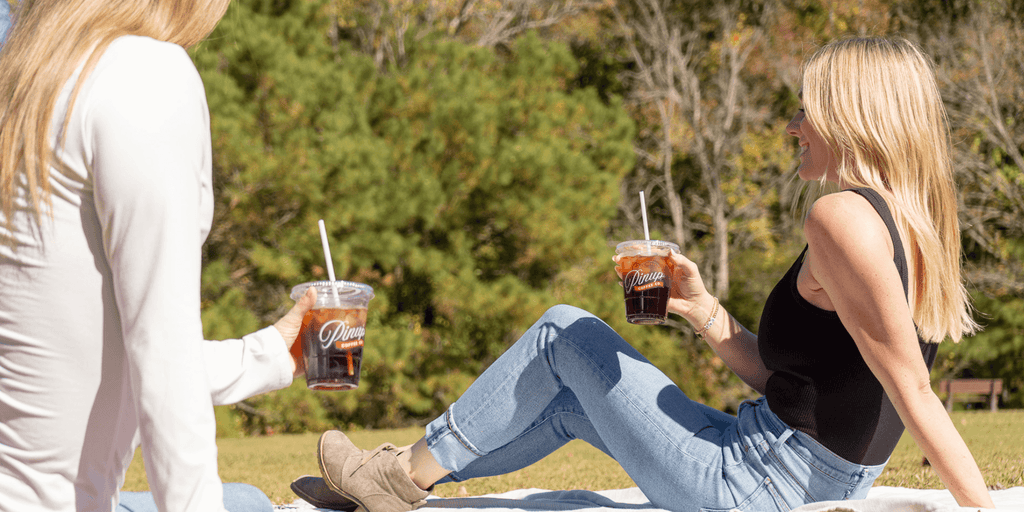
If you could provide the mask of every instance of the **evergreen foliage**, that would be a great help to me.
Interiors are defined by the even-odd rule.
[[[585,9],[561,0],[473,3],[469,11],[459,10],[460,2],[398,2],[390,0],[237,0],[209,39],[191,52],[207,87],[213,134],[216,209],[213,230],[204,249],[203,322],[208,339],[235,337],[272,323],[290,307],[289,289],[300,282],[327,279],[315,220],[326,220],[337,277],[373,285],[362,384],[356,392],[310,392],[300,378],[290,388],[217,410],[221,435],[409,425],[429,420],[452,401],[548,307],[561,302],[580,306],[603,318],[694,398],[729,412],[752,393],[678,320],[660,328],[627,325],[611,259],[614,243],[642,234],[636,190],[647,189],[652,237],[680,241],[709,280],[726,268],[721,294],[729,311],[755,332],[765,297],[802,247],[799,206],[815,193],[799,188],[791,174],[798,149],[783,128],[797,107],[801,62],[822,42],[849,35],[897,33],[915,40],[936,59],[956,144],[967,267],[986,330],[958,345],[943,344],[932,377],[1002,377],[1011,391],[1004,405],[1024,406],[1024,243],[1022,159],[1024,132],[1018,122],[1024,65],[1011,36],[1024,30],[1018,2],[867,1],[841,2],[762,0],[713,4],[662,2],[684,40],[693,41],[695,83],[677,84],[681,97],[701,90],[706,122],[727,120],[726,99],[744,110],[737,131],[718,133],[722,173],[716,181],[703,178],[693,142],[698,134],[680,111],[670,111],[673,95],[637,86],[642,66],[626,48],[636,1],[594,2]],[[985,75],[985,60],[1004,63],[1000,73]],[[735,98],[721,93],[727,83],[739,84]],[[736,64],[736,75],[723,73],[725,61]]]
[[[1001,407],[1024,408],[1024,395],[1020,392],[1024,387],[1024,338],[1024,298],[975,295],[975,305],[984,315],[981,321],[984,330],[958,344],[944,343],[940,346],[933,373],[936,378],[958,377],[1003,379],[1005,400],[1001,400]]]
[[[545,309],[555,303],[556,283],[603,274],[598,294],[618,294],[605,236],[609,222],[617,213],[619,179],[632,167],[632,123],[615,99],[606,105],[592,88],[569,89],[577,68],[568,47],[529,35],[518,39],[507,54],[434,37],[409,46],[404,67],[379,71],[368,57],[343,47],[336,51],[327,44],[325,20],[312,2],[234,3],[215,33],[194,55],[207,88],[212,117],[217,205],[214,229],[205,247],[204,322],[208,337],[236,336],[276,319],[289,305],[288,289],[299,282],[326,278],[315,221],[325,219],[338,277],[373,285],[360,390],[349,393],[317,393],[313,404],[300,385],[248,401],[258,413],[245,413],[248,431],[322,429],[324,420],[370,426],[394,426],[427,419],[445,407]],[[594,287],[576,281],[562,299],[579,305],[586,300],[576,294]],[[288,410],[299,405],[317,410],[306,416]]]

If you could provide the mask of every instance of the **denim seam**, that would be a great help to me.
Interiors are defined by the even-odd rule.
[[[546,420],[564,414],[575,416],[586,419],[586,416],[575,412],[569,411],[558,411],[546,417],[541,421],[537,421],[536,424],[526,429],[510,441],[509,443],[513,442],[517,440],[536,429],[541,427]]]
[[[786,510],[791,510],[791,508],[784,498],[778,490],[770,477],[766,477],[765,484],[768,491],[772,496],[778,508]]]
[[[558,383],[560,387],[565,386],[562,380],[555,370],[556,366],[555,358],[552,349],[554,345],[553,343],[546,343],[544,347],[543,354],[548,366],[547,368],[553,379]],[[556,330],[555,337],[558,338],[569,340],[568,338],[563,338],[560,330]]]
[[[806,457],[799,451],[793,449],[793,454],[802,460],[812,469],[821,475],[828,478],[834,482],[841,484],[851,484],[850,479],[842,479],[837,477],[830,472],[820,468],[818,464],[810,458]],[[830,467],[828,468],[836,472],[845,474],[843,471],[837,468]],[[851,482],[855,485],[856,485],[856,482]]]
[[[867,470],[866,468],[862,468],[857,474],[856,481],[850,483],[849,486],[844,494],[844,499],[848,499],[855,489],[860,486],[866,476]]]
[[[460,431],[453,424],[450,413],[451,409],[445,411],[445,419],[447,426],[449,432],[438,436],[433,436],[434,439],[439,439],[445,435],[451,435],[470,452],[478,456],[486,456],[486,453],[482,453],[477,449],[467,444],[458,433]],[[582,418],[586,418],[586,416],[577,412],[566,410],[556,412],[540,419],[533,425],[523,431],[508,443],[514,442],[524,436],[541,427],[547,420],[560,415],[570,415]]]
[[[765,476],[763,480],[755,487],[753,492],[736,502],[735,506],[728,508],[729,512],[740,511],[740,506],[744,506],[744,509],[749,510],[754,498],[760,493],[765,492],[771,499],[775,506],[775,510],[782,511],[793,510],[779,492],[773,480],[770,476]],[[720,508],[705,508],[701,507],[699,512],[723,512],[728,509]]]
[[[680,448],[674,441],[673,437],[664,432],[657,423],[651,420],[650,416],[624,393],[616,388],[611,380],[606,374],[584,351],[580,349],[578,340],[563,335],[559,332],[556,336],[564,341],[575,350],[590,363],[592,367],[597,369],[596,373],[600,375],[612,389],[616,389],[617,393],[639,414],[643,416],[647,419],[649,424],[659,432],[664,440],[674,448],[676,452],[690,460],[704,467],[711,467],[704,461],[696,458]]]
[[[463,420],[466,421],[471,421],[482,411],[486,410],[488,405],[485,400],[479,404],[476,408],[465,414]],[[509,374],[506,378],[505,377],[495,389],[502,389],[514,382],[516,378],[513,374]],[[449,415],[447,420],[450,429],[454,424]],[[454,404],[451,405],[446,413],[449,413],[454,408]],[[475,454],[477,452],[473,450]]]
[[[455,425],[453,418],[454,403],[445,412],[445,420],[447,429],[456,440],[468,451],[479,457],[488,455],[477,448],[462,434],[460,429]],[[562,385],[560,377],[555,373],[554,368],[553,354],[550,349],[554,344],[548,343],[543,352],[548,365],[549,372],[558,383]],[[556,337],[564,339],[580,353],[584,353],[576,346],[575,341],[568,338],[563,338],[560,333],[556,333]],[[537,426],[525,430],[515,437],[513,440],[520,438],[521,436],[533,431]],[[502,381],[501,386],[508,384],[513,379],[511,376]],[[475,415],[475,411],[466,417],[471,420]],[[596,366],[591,359],[587,358],[593,366]],[[602,373],[602,378],[606,379]]]
[[[809,502],[813,502],[818,501],[809,491],[789,469],[782,461],[778,454],[772,445],[765,440],[762,442],[765,446],[770,459],[784,474],[788,476],[792,483],[799,487],[809,499]]]
[[[851,482],[848,472],[842,469],[835,467],[826,460],[814,457],[808,458],[801,451],[793,449],[792,453],[806,463],[806,465],[819,474],[838,484],[850,484]],[[808,442],[797,437],[803,434],[808,440],[838,459],[843,460],[808,435],[791,427],[788,429],[794,433],[788,438],[796,438],[801,443]],[[758,423],[763,424],[763,428],[778,435],[782,434],[774,428],[777,427],[776,422],[769,418],[764,418],[758,417]],[[837,474],[846,476],[846,478],[839,478]],[[781,458],[776,455],[781,465]],[[820,466],[826,466],[828,471]],[[804,448],[810,451],[810,448]]]
[[[486,455],[481,452],[465,440],[460,431],[454,426],[451,413],[453,406],[450,406],[445,413],[445,419],[447,427],[453,437],[468,451],[479,457]]]

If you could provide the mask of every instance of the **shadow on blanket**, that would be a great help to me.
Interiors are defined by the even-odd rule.
[[[596,491],[571,490],[565,491],[553,491],[538,489],[520,489],[500,494],[461,498],[429,498],[425,508],[449,508],[485,512],[548,511],[611,512],[624,509],[655,512],[662,510],[653,507],[638,488]],[[959,507],[947,490],[928,490],[885,487],[875,487],[870,491],[868,499],[833,502],[814,503],[797,508],[793,512],[964,512],[979,510]],[[991,493],[999,512],[1024,512],[1024,487],[1016,487]],[[311,511],[320,510],[301,500],[296,500],[293,504],[275,507],[278,511]],[[763,512],[750,510],[741,512]]]
[[[474,509],[563,510],[610,509],[661,510],[653,507],[638,489],[629,489],[597,492],[581,490],[551,491],[528,489],[522,497],[512,497],[508,495],[516,492],[487,496],[459,498],[441,498],[428,500],[426,507],[441,508],[469,508]]]

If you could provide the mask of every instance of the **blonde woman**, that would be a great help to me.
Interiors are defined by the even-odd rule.
[[[765,396],[742,405],[736,418],[693,401],[611,329],[591,314],[565,305],[550,309],[441,416],[427,426],[422,440],[403,449],[386,444],[369,453],[354,446],[340,431],[323,434],[317,451],[323,480],[309,477],[295,481],[296,493],[340,509],[358,504],[373,512],[408,510],[421,506],[431,484],[510,472],[533,463],[571,439],[584,439],[616,459],[655,506],[678,511],[717,510],[785,511],[809,502],[864,498],[906,427],[960,505],[993,508],[982,474],[928,382],[937,342],[975,331],[961,278],[959,236],[945,116],[928,58],[906,40],[852,39],[827,45],[810,58],[804,72],[801,109],[785,129],[800,141],[800,178],[835,182],[844,191],[819,198],[804,222],[808,247],[769,296],[757,336],[739,325],[706,290],[695,264],[678,253],[669,310],[691,322],[697,332],[744,381]]]
[[[0,511],[110,511],[118,507],[120,487],[136,446],[141,443],[151,494],[126,494],[120,510],[213,511],[270,510],[269,499],[251,485],[222,486],[218,476],[213,406],[289,385],[295,368],[287,350],[313,297],[306,297],[275,325],[238,340],[204,342],[200,317],[199,292],[202,244],[209,230],[212,212],[209,120],[203,84],[185,49],[206,37],[226,10],[228,0],[24,0],[0,58]]]

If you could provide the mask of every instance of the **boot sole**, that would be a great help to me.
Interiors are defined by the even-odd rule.
[[[335,501],[327,501],[318,496],[313,490],[307,489],[298,484],[302,480],[316,478],[308,475],[300,477],[291,483],[290,487],[296,495],[315,507],[331,510],[335,510],[343,512],[354,512],[358,509],[359,505],[339,495],[339,499],[346,499],[348,503],[343,503]],[[334,492],[325,481],[324,485],[330,492]],[[319,479],[323,482],[323,478]]]

